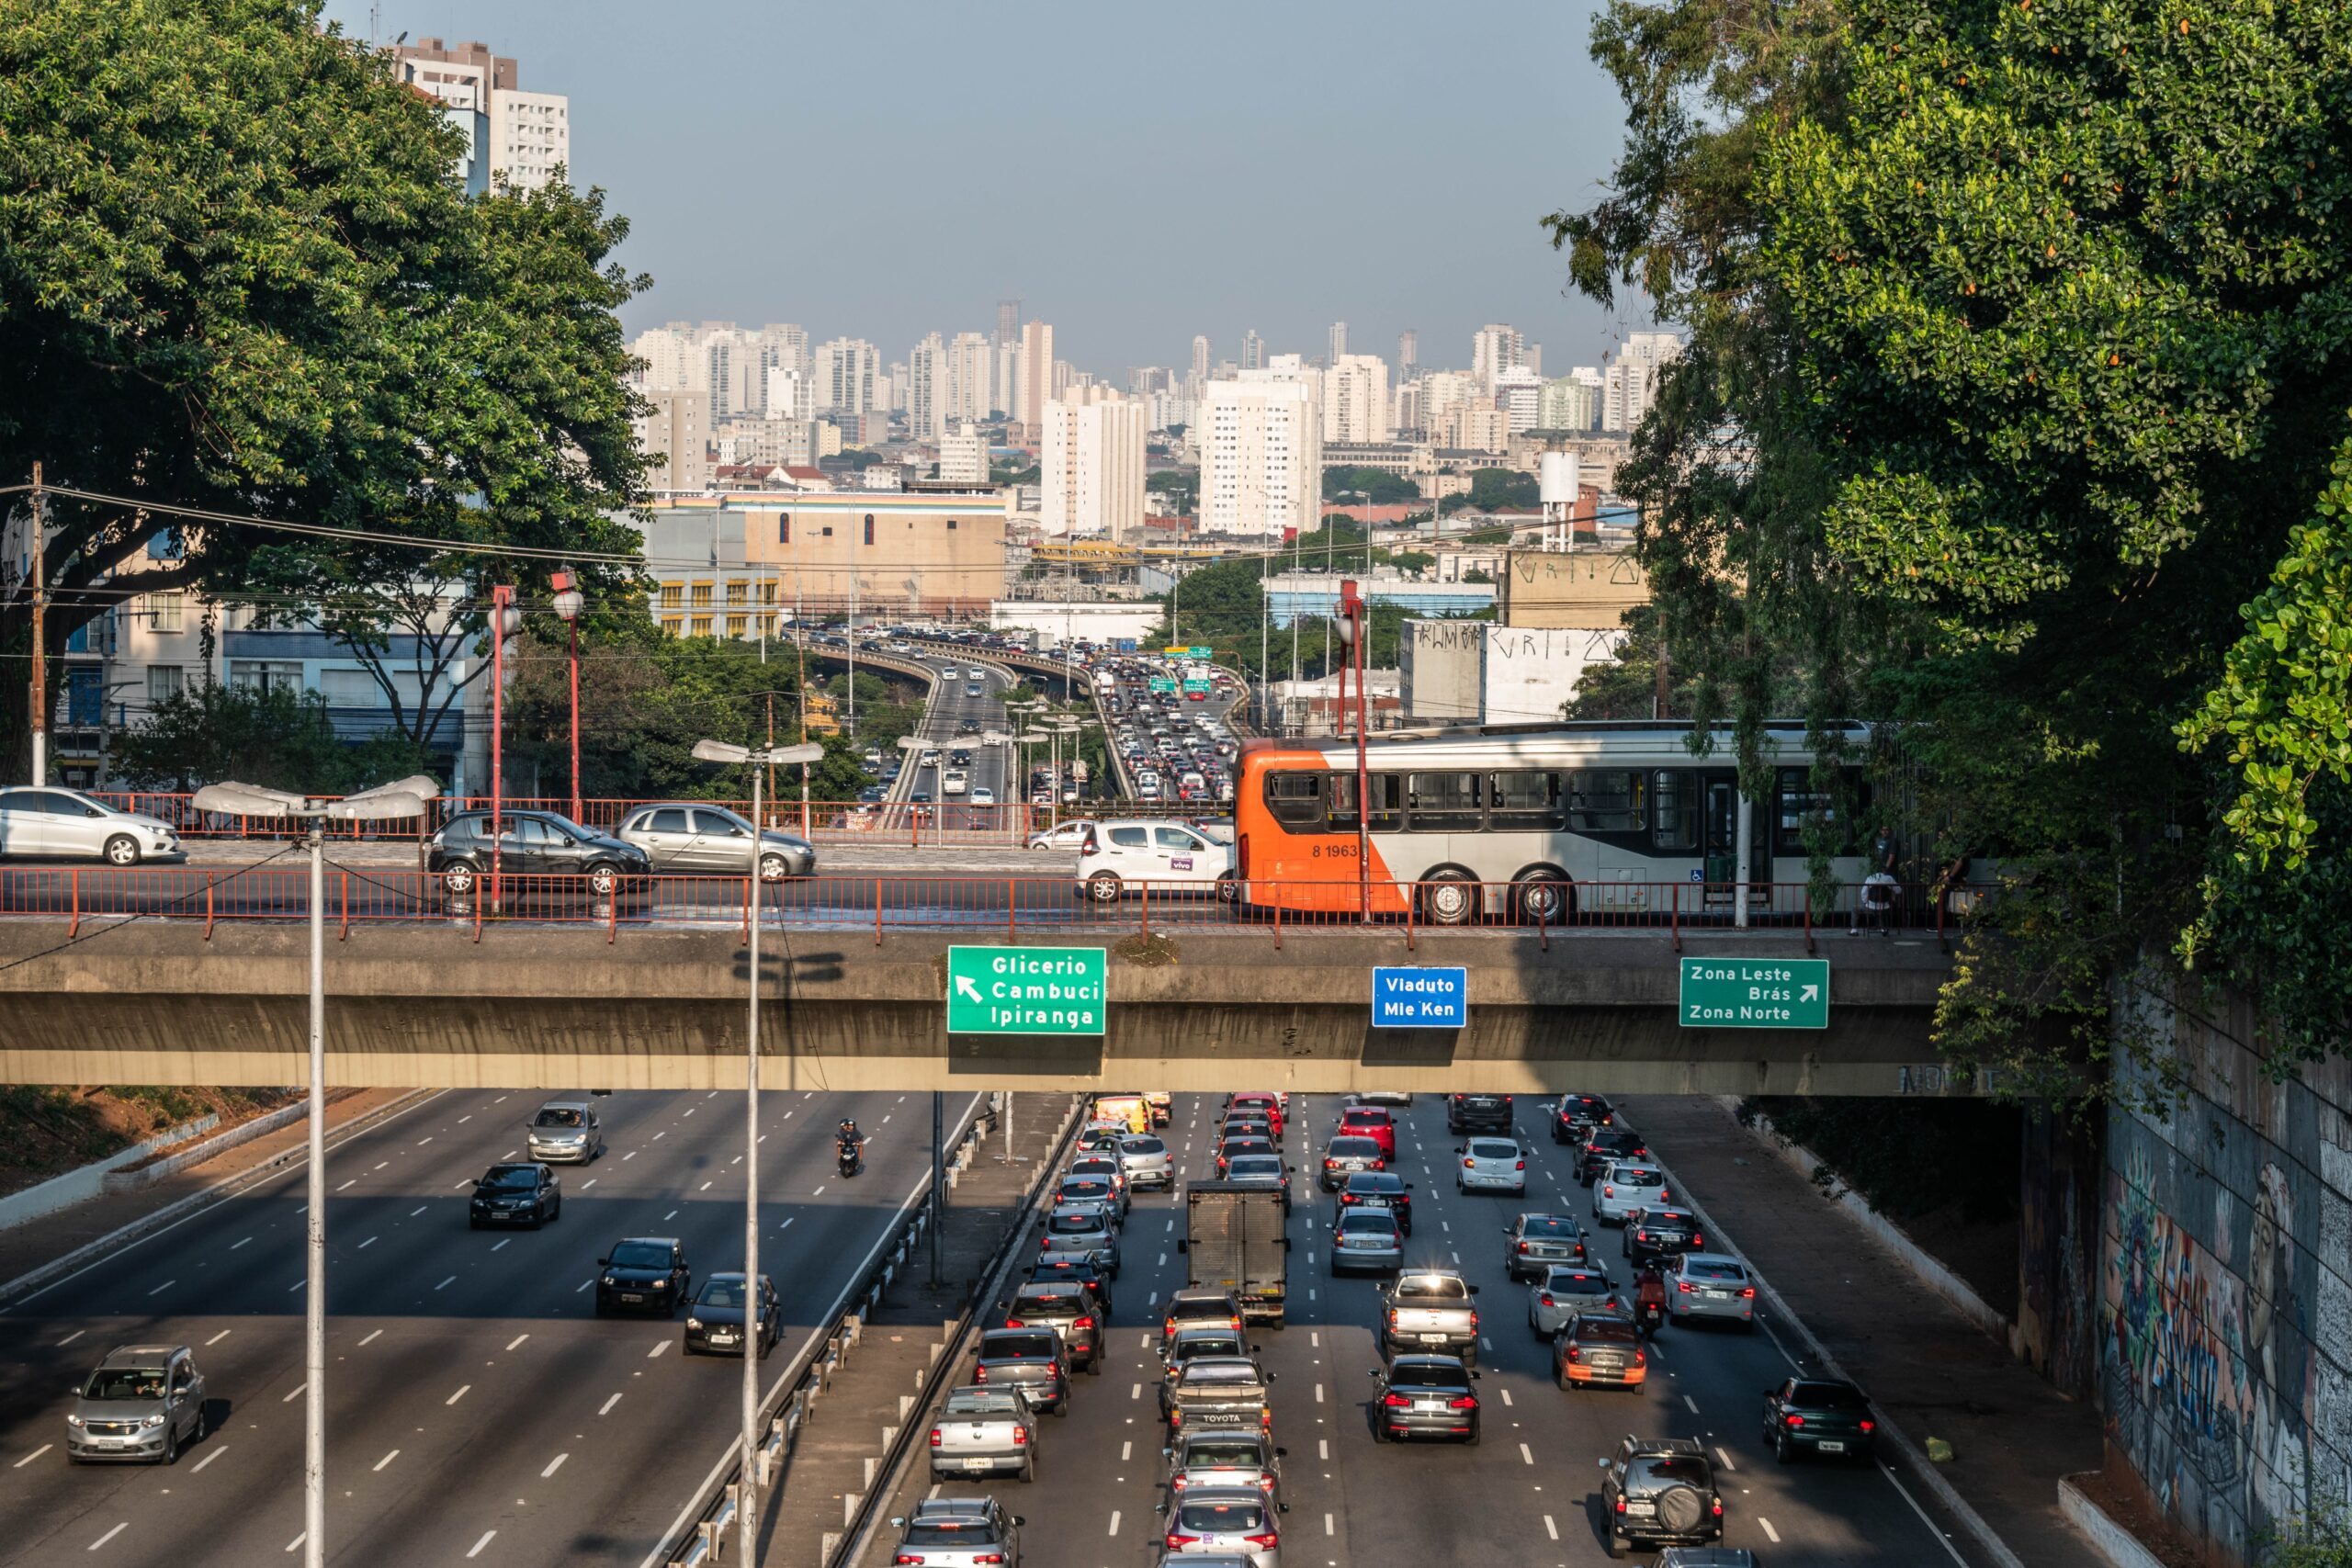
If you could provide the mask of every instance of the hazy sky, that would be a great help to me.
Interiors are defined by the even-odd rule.
[[[1056,326],[1058,356],[1113,378],[1129,365],[1185,365],[1195,332],[1224,359],[1253,326],[1275,351],[1323,352],[1331,321],[1349,321],[1351,347],[1395,357],[1398,330],[1418,329],[1423,365],[1467,367],[1470,335],[1483,321],[1508,321],[1544,346],[1546,373],[1598,360],[1615,331],[1640,327],[1563,293],[1564,267],[1536,223],[1542,213],[1589,201],[1621,142],[1621,103],[1588,55],[1589,0],[1195,0],[1182,6],[1055,0],[867,0],[820,5],[760,0],[379,0],[379,35],[479,39],[518,59],[522,86],[571,95],[574,183],[602,186],[635,230],[622,260],[656,281],[626,314],[630,330],[674,320],[797,321],[816,337],[865,336],[894,360],[928,331],[988,330],[1002,297]],[[371,27],[368,0],[329,0],[328,15],[362,38]]]

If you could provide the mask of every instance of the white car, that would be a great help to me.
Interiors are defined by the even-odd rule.
[[[1634,1211],[1672,1201],[1663,1168],[1646,1162],[1622,1160],[1612,1162],[1601,1170],[1592,1187],[1592,1213],[1600,1223],[1623,1224]]]
[[[949,769],[944,773],[941,782],[942,795],[952,795],[966,794],[968,784],[968,775],[964,770]]]
[[[1027,840],[1027,847],[1034,851],[1058,849],[1078,849],[1082,845],[1087,836],[1097,826],[1091,819],[1073,819],[1032,834]]]
[[[11,858],[90,858],[116,867],[132,867],[144,862],[182,861],[187,857],[175,829],[162,819],[143,813],[125,811],[72,789],[46,786],[0,788],[0,854]]]
[[[1514,1139],[1490,1136],[1474,1136],[1457,1149],[1458,1161],[1455,1175],[1458,1192],[1487,1191],[1522,1196],[1526,1190],[1525,1153]]]
[[[996,803],[996,797],[992,789],[983,786],[971,789],[968,794],[968,803],[974,806],[993,807]]]
[[[1146,886],[1163,890],[1193,889],[1213,890],[1217,897],[1230,901],[1235,897],[1234,848],[1216,841],[1182,822],[1168,818],[1099,823],[1080,844],[1077,878],[1077,892],[1094,902],[1109,904]]]

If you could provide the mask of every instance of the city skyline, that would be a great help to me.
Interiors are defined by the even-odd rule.
[[[917,39],[880,39],[855,15],[792,14],[711,0],[694,20],[731,39],[725,51],[692,49],[690,31],[651,31],[608,0],[380,0],[377,35],[477,39],[518,61],[526,87],[570,96],[573,183],[600,186],[634,229],[618,260],[655,280],[621,315],[629,334],[674,320],[797,321],[818,336],[866,338],[898,359],[931,332],[989,331],[1001,299],[1057,327],[1060,357],[1109,379],[1136,366],[1186,366],[1193,334],[1208,335],[1215,361],[1234,358],[1253,329],[1271,353],[1326,354],[1332,322],[1348,322],[1350,349],[1396,361],[1399,333],[1417,332],[1426,365],[1462,367],[1481,323],[1510,320],[1558,363],[1598,363],[1617,335],[1651,324],[1565,294],[1566,265],[1537,225],[1544,212],[1592,199],[1620,141],[1617,96],[1585,52],[1589,6],[1470,6],[1439,25],[1419,7],[1377,5],[1282,10],[1213,6],[1180,30],[1121,12],[1091,17],[1082,34],[1041,5],[939,14]],[[1498,93],[1491,79],[1498,56],[1544,58],[1558,69]],[[790,95],[765,93],[779,59],[851,61],[865,68],[796,72]],[[1057,88],[1042,102],[978,87],[1041,68]],[[324,17],[368,38],[368,5],[334,0]],[[978,162],[941,179],[940,146],[965,148]],[[832,150],[812,164],[760,150],[812,144]],[[1255,70],[1234,73],[1224,56],[1247,38]],[[1445,102],[1446,136],[1429,136],[1430,94]],[[1394,105],[1388,116],[1332,112],[1367,99]],[[1014,172],[1060,169],[1059,193]],[[1304,149],[1305,161],[1258,158],[1269,144]],[[1132,61],[1148,58],[1152,82],[1133,81]],[[726,243],[712,243],[712,213],[723,210]]]

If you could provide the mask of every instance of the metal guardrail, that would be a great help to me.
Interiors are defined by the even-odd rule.
[[[936,1221],[927,1174],[923,1197],[907,1204],[833,1308],[831,1325],[820,1338],[811,1340],[784,1374],[760,1411],[765,1435],[753,1457],[748,1480],[763,1498],[781,1486],[802,1433],[815,1418],[834,1376],[861,1341],[868,1317],[913,1258],[915,1248]],[[747,1467],[738,1459],[730,1471],[724,1461],[682,1517],[691,1522],[659,1543],[651,1560],[681,1568],[702,1568],[727,1561]],[[977,1105],[959,1122],[944,1184],[950,1192],[1002,1110],[983,1111]],[[1074,1098],[1052,1157],[1038,1162],[1036,1185],[996,1258],[1019,1242],[1036,1192],[1050,1179],[1058,1163],[1058,1151],[1077,1122],[1078,1102]],[[944,1354],[933,1370],[949,1364]]]

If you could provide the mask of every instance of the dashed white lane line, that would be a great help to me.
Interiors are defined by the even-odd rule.
[[[1310,1345],[1314,1348],[1319,1348],[1319,1330],[1310,1330]]]
[[[671,1342],[665,1339],[657,1343],[648,1354],[648,1359],[657,1359],[668,1349]]]
[[[1781,1539],[1777,1531],[1768,1518],[1758,1516],[1757,1522],[1770,1541],[1776,1544],[1780,1542]]]
[[[251,1235],[232,1244],[229,1250],[236,1250],[248,1244],[254,1238]]]
[[[470,1389],[469,1385],[462,1385],[445,1401],[445,1407],[452,1406],[462,1399]]]
[[[666,1131],[655,1133],[651,1141],[658,1141],[666,1135]]]
[[[307,1530],[297,1535],[285,1548],[284,1551],[288,1554],[292,1553],[300,1549],[307,1539]]]
[[[11,1469],[20,1469],[51,1451],[54,1445],[50,1443],[45,1443],[39,1448],[13,1463]]]
[[[57,1343],[56,1348],[62,1348],[71,1344],[86,1334],[87,1329],[77,1329]]]
[[[1691,1414],[1696,1415],[1700,1414],[1699,1408],[1692,1398],[1686,1393],[1681,1397]]]
[[[494,1529],[485,1532],[469,1551],[466,1556],[469,1559],[478,1558],[498,1533]]]
[[[509,1245],[514,1238],[510,1236],[502,1239],[492,1246],[491,1249],[493,1253],[503,1248],[507,1245]]]
[[[472,1113],[468,1114],[459,1118],[457,1124],[461,1125],[471,1120]]]
[[[623,1156],[623,1164],[636,1157],[638,1151],[632,1150]]]
[[[176,1285],[176,1279],[172,1279],[148,1292],[147,1295],[150,1299]]]
[[[1510,1392],[1508,1388],[1500,1388],[1498,1392],[1506,1407],[1511,1406],[1513,1403]]]
[[[683,1114],[689,1117],[695,1113],[696,1108],[689,1107],[684,1111]]]
[[[1328,1439],[1318,1439],[1318,1457],[1323,1461],[1328,1461],[1329,1456]]]
[[[825,1189],[825,1184],[820,1184],[812,1193],[812,1197],[820,1196]]]
[[[357,1344],[363,1348],[382,1335],[384,1329],[379,1328],[369,1334]]]
[[[307,1280],[298,1280],[288,1287],[288,1294],[302,1290],[307,1283]]]
[[[428,1205],[421,1205],[412,1211],[409,1217],[415,1217],[425,1213]]]
[[[542,1479],[551,1478],[568,1459],[568,1452],[558,1454],[543,1470],[541,1473]]]
[[[780,1223],[777,1228],[779,1232],[788,1228],[794,1222],[795,1216],[788,1216]]]
[[[1736,1470],[1732,1459],[1724,1449],[1718,1446],[1714,1450],[1716,1456],[1723,1468],[1729,1472]]]
[[[455,1282],[457,1276],[449,1276],[434,1288],[436,1292],[447,1288],[450,1284]]]
[[[1542,1517],[1548,1537],[1555,1541],[1560,1539],[1555,1522],[1553,1516],[1546,1514]]]
[[[210,1450],[191,1468],[191,1473],[199,1472],[215,1461],[227,1450],[225,1444],[216,1443],[210,1446]]]
[[[1118,1532],[1118,1528],[1122,1516],[1120,1511],[1115,1509],[1111,1512],[1107,1534],[1114,1538]]]
[[[128,1520],[118,1524],[92,1543],[86,1550],[96,1551],[127,1529]]]
[[[372,1235],[361,1243],[355,1250],[363,1250],[368,1247],[373,1245],[379,1237]]]
[[[1140,1396],[1142,1384],[1138,1382],[1132,1385],[1131,1392],[1131,1400],[1139,1400]]]
[[[1326,1394],[1326,1386],[1318,1382],[1315,1388],[1315,1395],[1316,1403],[1320,1404],[1325,1402]]]
[[[599,1179],[592,1178],[587,1182],[583,1183],[581,1190],[584,1190],[594,1186]]]
[[[705,1181],[697,1190],[707,1191],[715,1183],[711,1181]]]
[[[1122,1447],[1122,1462],[1125,1462],[1131,1459],[1133,1446],[1132,1441],[1125,1441]]]
[[[340,1192],[357,1183],[357,1179],[349,1179],[336,1188],[335,1191]]]
[[[281,1403],[290,1403],[303,1393],[308,1386],[306,1382],[295,1386],[288,1394],[282,1397]]]
[[[379,1171],[389,1166],[389,1161],[380,1162],[374,1168],[374,1170]]]
[[[608,1414],[623,1398],[623,1393],[616,1393],[609,1397],[599,1408],[597,1414],[601,1416]]]
[[[389,1466],[398,1456],[401,1450],[396,1449],[390,1450],[372,1468],[373,1472],[379,1472]]]
[[[527,1332],[517,1336],[504,1347],[505,1352],[511,1352],[519,1347],[531,1337]]]
[[[1528,1466],[1532,1466],[1534,1462],[1529,1447],[1526,1443],[1522,1442],[1518,1446],[1523,1461]]]
[[[1328,1511],[1324,1516],[1325,1532],[1328,1538],[1336,1534],[1334,1516]]]
[[[581,1284],[575,1288],[575,1293],[580,1293],[585,1291],[595,1282],[594,1277],[582,1280]]]

